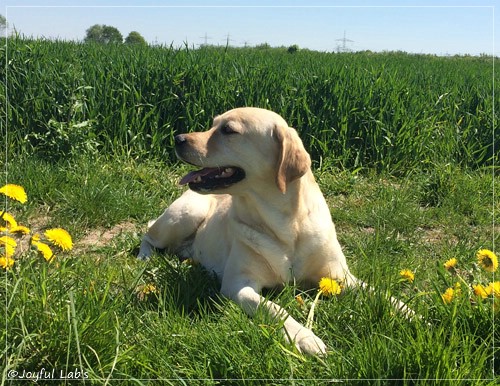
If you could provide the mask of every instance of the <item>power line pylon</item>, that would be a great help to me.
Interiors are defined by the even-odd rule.
[[[205,33],[205,34],[202,38],[201,36],[200,39],[204,39],[204,43],[201,45],[206,46],[208,45],[208,40],[209,40],[213,39],[207,35],[207,33]]]
[[[348,42],[350,43],[355,41],[346,38],[346,32],[344,29],[344,34],[343,38],[339,39],[336,39],[336,41],[338,41],[342,42],[342,45],[337,45],[337,50],[340,52],[347,52],[351,50],[347,47],[346,43]]]

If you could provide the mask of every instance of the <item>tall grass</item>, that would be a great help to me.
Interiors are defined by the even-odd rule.
[[[174,158],[171,149],[175,133],[208,128],[213,116],[233,107],[249,105],[272,109],[285,117],[289,124],[297,128],[314,159],[319,162],[326,159],[345,167],[375,167],[381,170],[400,170],[450,162],[468,167],[486,167],[499,155],[494,153],[494,143],[498,146],[498,138],[492,136],[495,119],[493,112],[493,59],[465,57],[446,58],[400,53],[371,54],[367,53],[336,54],[302,51],[291,54],[282,49],[245,49],[209,47],[194,50],[189,48],[110,46],[12,38],[0,49],[1,61],[8,65],[0,70],[1,87],[7,87],[7,108],[8,148],[10,154],[37,152],[46,158],[60,159],[73,154],[104,152],[139,157]]]

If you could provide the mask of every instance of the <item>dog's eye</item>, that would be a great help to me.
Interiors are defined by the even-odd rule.
[[[230,125],[226,124],[221,127],[221,131],[224,135],[237,134],[239,133],[233,128]]]

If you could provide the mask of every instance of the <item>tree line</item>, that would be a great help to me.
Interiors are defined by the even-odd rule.
[[[135,31],[130,32],[127,37],[123,40],[123,36],[117,28],[112,26],[105,25],[99,24],[95,24],[86,30],[85,42],[92,42],[106,44],[119,44],[123,43],[130,44],[137,44],[146,45],[147,43],[146,41],[139,32]]]

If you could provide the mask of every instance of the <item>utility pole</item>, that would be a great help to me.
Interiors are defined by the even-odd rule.
[[[346,43],[349,42],[353,42],[355,41],[346,38],[346,32],[344,29],[344,34],[343,38],[339,39],[336,39],[336,41],[338,41],[342,42],[342,45],[337,45],[337,50],[343,52],[347,52],[350,50],[347,47]]]

